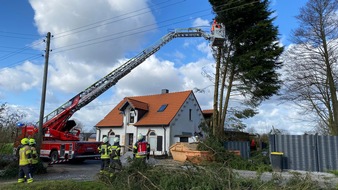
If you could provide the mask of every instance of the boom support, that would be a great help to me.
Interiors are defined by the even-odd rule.
[[[85,106],[103,93],[118,82],[122,78],[156,52],[160,50],[160,48],[175,38],[188,37],[203,37],[208,40],[211,40],[213,46],[223,46],[224,42],[224,30],[222,32],[222,28],[215,28],[210,35],[198,28],[189,28],[187,29],[181,29],[175,30],[170,32],[155,43],[134,57],[129,60],[125,63],[78,94],[61,106],[49,114],[44,117],[43,124],[43,128],[46,132],[50,134],[50,138],[56,138],[62,140],[79,140],[77,135],[71,135],[67,134],[67,131],[74,127],[73,123],[69,121],[69,118],[78,110]],[[221,33],[223,36],[220,36]]]

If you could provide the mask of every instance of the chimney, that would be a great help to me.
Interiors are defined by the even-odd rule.
[[[169,90],[167,89],[162,89],[161,92],[161,94],[165,94],[169,93]]]

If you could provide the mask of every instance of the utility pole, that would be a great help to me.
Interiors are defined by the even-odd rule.
[[[37,150],[40,154],[41,145],[42,143],[43,133],[43,122],[44,114],[46,90],[47,82],[48,66],[50,47],[50,42],[51,34],[52,33],[48,32],[46,38],[46,46],[45,55],[44,72],[43,79],[42,92],[40,108],[39,126],[38,133],[37,146]]]

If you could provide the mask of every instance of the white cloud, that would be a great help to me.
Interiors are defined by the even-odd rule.
[[[5,68],[1,70],[0,71],[0,87],[7,90],[18,91],[26,91],[32,88],[36,87],[40,87],[40,82],[42,78],[42,68],[40,65],[36,65],[30,62],[25,62],[21,65],[17,66],[13,68]]]
[[[210,21],[209,20],[205,20],[201,18],[198,18],[194,20],[193,23],[193,27],[201,27],[210,26]]]

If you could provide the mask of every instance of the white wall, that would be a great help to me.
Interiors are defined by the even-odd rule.
[[[176,135],[182,135],[183,132],[190,132],[193,136],[195,131],[196,132],[200,132],[199,128],[198,127],[201,122],[204,121],[204,118],[201,111],[197,101],[193,95],[191,94],[175,117],[170,127],[171,129],[171,141],[170,146],[176,143],[177,142],[179,142],[179,138],[173,137]],[[189,120],[189,112],[190,108],[192,110],[191,113],[191,120]],[[192,136],[190,139],[189,137],[189,142],[193,142]]]

